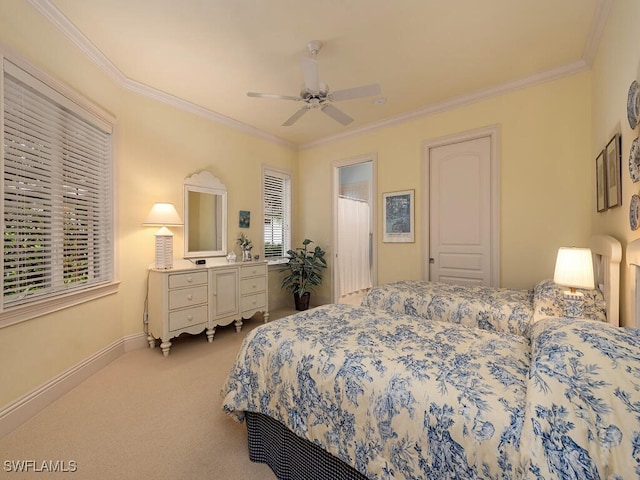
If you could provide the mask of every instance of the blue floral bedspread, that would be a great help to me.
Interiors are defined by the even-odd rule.
[[[371,479],[640,479],[640,331],[587,320],[547,319],[535,323],[527,337],[466,327],[448,322],[423,322],[413,316],[344,305],[326,305],[260,326],[248,333],[222,390],[224,410],[238,420],[244,419],[244,410],[266,414],[347,463]]]
[[[499,334],[442,322],[417,322],[415,317],[345,305],[326,305],[260,326],[248,333],[222,391],[224,410],[242,420],[244,410],[263,413],[281,422],[299,436],[317,444],[372,479],[502,478],[504,474],[511,478],[517,475],[530,349],[527,338],[505,334]]]
[[[531,365],[527,385],[527,397],[521,446],[529,477],[537,479],[640,479],[640,330],[616,327],[598,322],[568,319],[548,318],[533,324],[530,333],[532,341]]]
[[[415,281],[397,281],[374,287],[363,299],[362,306],[388,311],[399,312],[422,317],[426,319],[443,321],[500,332],[506,332],[521,335],[525,334],[533,316],[533,290],[499,288],[459,285],[435,282]]]
[[[564,316],[564,302],[563,293],[566,288],[559,286],[551,280],[543,280],[537,283],[532,290],[459,285],[435,282],[405,280],[393,282],[373,287],[364,297],[362,305],[371,308],[414,315],[430,320],[444,321],[492,331],[503,332],[526,336],[532,323],[543,318]],[[602,292],[597,289],[578,289],[584,294],[583,309],[580,317],[606,322],[606,304]]]

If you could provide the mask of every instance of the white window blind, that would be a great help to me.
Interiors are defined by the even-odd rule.
[[[290,176],[286,173],[265,169],[263,173],[263,194],[264,242],[265,256],[267,259],[277,257],[285,257],[290,246],[291,191],[290,180]]]
[[[5,60],[3,79],[3,209],[3,264],[3,310],[88,289],[114,280],[112,157],[112,127],[88,110],[70,100],[20,68]]]

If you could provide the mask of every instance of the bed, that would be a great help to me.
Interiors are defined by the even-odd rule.
[[[606,303],[607,322],[549,316],[527,323],[519,331],[488,327],[484,324],[432,320],[425,316],[363,306],[326,305],[260,326],[248,333],[221,392],[223,409],[236,420],[247,422],[250,459],[268,464],[279,479],[320,480],[353,479],[460,479],[637,478],[640,472],[640,331],[617,327],[617,270],[621,255],[610,238],[602,236],[589,243],[598,260],[597,269]]]
[[[603,322],[550,317],[534,323],[526,336],[489,331],[448,322],[434,322],[415,316],[348,305],[326,305],[260,326],[248,334],[222,390],[224,410],[239,421],[247,420],[251,459],[268,463],[280,479],[348,478],[395,479],[488,478],[636,478],[640,473],[640,330],[618,328]],[[330,465],[320,464],[319,451]]]
[[[546,317],[563,315],[563,288],[548,279],[539,282],[531,289],[515,289],[460,285],[423,281],[399,281],[373,287],[363,299],[362,306],[420,316],[428,319],[445,321],[492,330],[524,335],[532,322]],[[584,317],[619,325],[619,266],[621,259],[621,244],[611,236],[599,235],[591,238],[589,244],[593,255],[597,288],[590,290],[580,290],[585,294]]]

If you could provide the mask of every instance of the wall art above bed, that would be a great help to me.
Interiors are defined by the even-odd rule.
[[[616,134],[608,143],[605,149],[605,159],[607,176],[607,207],[610,208],[622,205],[621,197],[621,172],[620,139],[620,135]]]
[[[597,212],[602,212],[610,208],[622,205],[621,176],[621,134],[615,134],[596,158],[596,204]],[[632,179],[634,175],[630,158],[630,172]]]

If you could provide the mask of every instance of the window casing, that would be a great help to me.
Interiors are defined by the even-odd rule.
[[[263,168],[263,203],[264,243],[264,255],[267,260],[273,261],[287,257],[287,251],[291,249],[291,236],[290,232],[291,220],[291,176],[286,172],[265,168]]]
[[[4,58],[2,82],[2,213],[3,259],[2,263],[3,293],[0,311],[0,327],[24,319],[21,315],[6,314],[18,310],[30,310],[29,318],[79,302],[68,298],[114,282],[113,141],[113,126],[80,103],[77,97],[72,100],[34,75]]]

